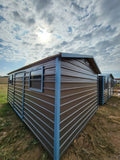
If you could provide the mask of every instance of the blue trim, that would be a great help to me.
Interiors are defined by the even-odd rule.
[[[93,56],[87,55],[76,54],[68,53],[61,53],[61,57],[68,58],[66,57],[71,58],[93,58]]]
[[[23,121],[24,108],[24,96],[25,84],[25,71],[23,74],[23,91],[22,104],[22,119]]]
[[[43,66],[35,68],[31,70],[30,69],[29,76],[29,89],[35,91],[39,92],[43,92]],[[41,89],[31,88],[30,85],[30,80],[31,72],[34,71],[38,71],[36,70],[41,70]]]
[[[13,76],[13,86],[14,84],[13,89],[13,107],[14,109],[14,105],[15,93],[15,73]]]
[[[16,109],[12,107],[13,109],[20,118],[22,119],[22,117],[16,110]]]
[[[97,111],[99,108],[99,78],[97,74]]]
[[[102,98],[101,96],[102,100],[102,106],[104,103],[104,75],[102,78]]]
[[[55,111],[54,126],[54,160],[59,160],[59,146],[60,146],[59,142],[59,138],[61,137],[59,137],[60,125],[59,127],[60,123],[60,98],[61,82],[61,62],[60,57],[56,57],[56,70],[55,85]]]

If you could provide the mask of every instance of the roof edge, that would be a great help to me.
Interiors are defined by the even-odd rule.
[[[68,53],[59,52],[58,54],[50,56],[45,58],[32,63],[25,66],[17,69],[13,71],[8,73],[8,75],[12,74],[12,73],[20,71],[33,66],[33,65],[37,65],[38,63],[43,62],[49,60],[53,58],[55,58],[59,56],[63,58],[85,58],[92,59],[93,65],[94,66],[96,67],[97,74],[100,74],[101,73],[98,66],[97,65],[93,56],[87,55],[76,54]]]

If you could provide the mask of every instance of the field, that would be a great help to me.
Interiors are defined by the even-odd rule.
[[[114,96],[104,105],[99,107],[99,109],[84,129],[80,134],[74,141],[70,146],[65,153],[61,158],[61,160],[120,160],[120,97],[118,96]],[[0,84],[0,160],[51,160],[51,159],[48,154],[43,148],[39,142],[29,130],[21,121],[19,118],[12,109],[7,102],[7,85],[3,84]]]

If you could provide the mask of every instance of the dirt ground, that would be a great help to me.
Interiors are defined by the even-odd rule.
[[[114,96],[109,99],[109,100],[105,105],[101,106],[99,106],[99,110],[98,110],[90,121],[80,134],[69,147],[62,157],[61,156],[61,160],[120,160],[120,97]],[[51,160],[51,159],[47,152],[41,145],[31,132],[26,126],[27,125],[23,124],[19,118],[11,108],[8,104],[6,98],[6,90],[4,90],[4,94],[1,94],[2,100],[0,98],[0,160]],[[2,91],[1,93],[3,93],[3,89]]]

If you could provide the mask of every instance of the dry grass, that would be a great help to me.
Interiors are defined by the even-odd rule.
[[[8,77],[0,77],[0,84],[7,84],[8,82]]]

